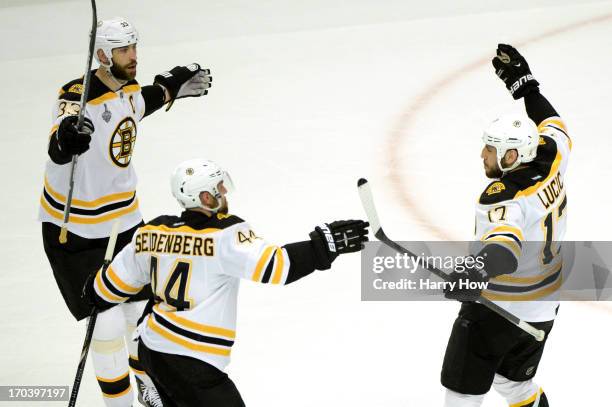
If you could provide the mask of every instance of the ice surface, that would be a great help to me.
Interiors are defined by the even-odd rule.
[[[566,120],[574,138],[574,149],[566,184],[569,190],[569,239],[605,239],[609,237],[612,169],[607,162],[612,145],[608,123],[611,95],[612,2],[558,1],[362,1],[318,0],[308,1],[114,1],[99,2],[99,16],[125,15],[140,31],[138,79],[146,85],[157,72],[196,60],[213,71],[214,86],[206,98],[178,101],[169,113],[160,112],[141,122],[134,161],[140,180],[138,193],[145,218],[179,211],[168,189],[168,174],[177,162],[197,155],[216,160],[228,168],[238,188],[230,202],[231,211],[250,221],[261,236],[278,243],[302,240],[317,222],[363,216],[356,190],[357,178],[366,177],[372,182],[383,224],[392,239],[469,239],[473,228],[473,203],[485,182],[479,157],[481,128],[498,112],[523,107],[512,100],[487,63],[499,41],[519,44],[543,90]],[[359,255],[341,257],[330,272],[320,272],[294,285],[281,289],[244,283],[239,302],[238,335],[229,372],[250,406],[440,406],[443,398],[438,373],[457,305],[453,303],[360,303]],[[0,284],[4,314],[0,336],[0,385],[72,384],[85,327],[72,320],[58,292],[42,248],[39,224],[35,221],[45,159],[51,107],[60,85],[82,74],[90,14],[87,1],[4,1],[0,8],[0,75],[2,79],[1,138],[4,157],[0,164],[3,189],[1,251],[4,262]],[[603,304],[564,303],[537,377],[555,406],[589,405],[608,401],[612,308]],[[80,405],[103,406],[89,363],[79,397]],[[484,406],[505,405],[497,395],[490,394]]]

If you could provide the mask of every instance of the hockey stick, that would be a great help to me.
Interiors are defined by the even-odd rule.
[[[367,216],[375,237],[385,244],[398,252],[414,258],[418,256],[389,238],[384,232],[380,223],[374,202],[372,191],[367,180],[361,177],[358,182],[358,188],[361,201]],[[494,312],[498,314],[519,328],[531,335],[538,341],[542,341],[545,337],[544,331],[538,329],[517,317],[481,295],[477,301]],[[427,262],[423,265],[429,271],[440,278],[445,281],[449,281],[449,276],[444,272],[434,267]]]
[[[82,131],[86,104],[89,92],[89,87],[91,76],[91,67],[94,49],[97,26],[97,12],[95,0],[91,0],[92,12],[92,25],[90,35],[89,47],[83,83],[83,90],[80,101],[80,109],[78,115],[77,128]],[[72,157],[70,171],[69,184],[69,188],[63,216],[63,221],[60,232],[59,241],[62,245],[67,242],[67,227],[69,222],[70,210],[74,187],[74,176],[76,165],[77,165],[78,155],[74,154]]]
[[[76,373],[68,406],[73,407],[75,406],[81,382],[90,345],[98,314],[98,310],[94,308],[91,313],[88,322],[85,337],[79,362]],[[104,258],[104,262],[102,268],[103,273],[109,266],[112,260],[114,251],[119,229],[120,222],[118,219],[113,225],[107,246]]]

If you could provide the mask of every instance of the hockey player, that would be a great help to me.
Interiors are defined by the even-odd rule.
[[[360,220],[338,221],[316,227],[308,240],[279,246],[271,245],[256,234],[247,222],[234,215],[229,215],[226,194],[232,187],[230,176],[213,162],[195,158],[180,164],[171,177],[172,193],[185,210],[180,216],[160,216],[137,230],[131,242],[117,256],[106,271],[92,275],[86,287],[86,295],[97,308],[105,309],[126,300],[150,283],[155,297],[138,327],[140,361],[154,382],[165,406],[191,406],[228,407],[245,406],[232,380],[223,371],[230,359],[230,352],[235,340],[237,296],[241,278],[267,284],[289,284],[317,270],[327,270],[338,255],[361,250],[367,238],[367,223]]]
[[[467,276],[458,272],[451,274],[454,280],[466,279],[490,282],[482,295],[546,333],[546,340],[539,342],[495,313],[474,301],[480,296],[482,290],[466,288],[446,291],[446,297],[464,301],[451,333],[442,368],[441,382],[447,389],[445,407],[479,407],[492,385],[513,407],[549,407],[546,395],[533,381],[558,308],[558,290],[561,284],[562,254],[553,243],[563,239],[566,226],[567,202],[564,178],[572,144],[564,124],[553,107],[541,93],[526,61],[516,49],[501,43],[492,62],[497,74],[504,82],[514,99],[523,98],[528,117],[521,115],[505,115],[494,121],[484,132],[482,155],[486,176],[494,180],[485,189],[476,206],[476,238],[483,247],[477,254],[485,259],[483,269],[470,269]]]
[[[44,247],[56,281],[70,312],[78,320],[86,318],[92,309],[81,297],[82,288],[88,275],[101,266],[112,224],[119,218],[122,222],[116,246],[116,253],[129,242],[136,229],[143,224],[135,190],[137,179],[131,161],[136,141],[139,121],[175,99],[205,95],[212,82],[208,70],[203,70],[196,64],[176,67],[155,77],[154,84],[141,87],[136,80],[138,34],[134,26],[121,17],[98,22],[94,53],[100,67],[92,72],[88,99],[85,108],[84,128],[80,131],[76,127],[84,78],[73,80],[62,87],[54,107],[48,149],[49,159],[46,165],[43,193],[40,200],[39,218],[41,222]],[[149,287],[133,298],[133,302],[102,313],[98,317],[91,346],[94,369],[107,406],[130,406],[133,400],[124,341],[124,335],[129,338],[150,294]],[[80,156],[75,171],[74,198],[71,206],[67,244],[61,244],[58,240],[68,188],[71,158],[74,153]],[[139,398],[145,402],[156,395],[137,358],[137,343],[128,339],[129,363],[139,383]]]

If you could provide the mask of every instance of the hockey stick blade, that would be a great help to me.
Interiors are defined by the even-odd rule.
[[[361,202],[364,209],[368,218],[371,228],[375,237],[382,241],[381,236],[385,236],[380,224],[373,198],[370,186],[368,182],[365,178],[360,178],[357,185]]]
[[[358,180],[358,189],[361,202],[376,238],[399,253],[406,254],[411,257],[418,257],[413,253],[388,237],[384,232],[380,223],[376,209],[370,185],[366,179],[362,178]],[[539,342],[545,340],[545,333],[507,311],[490,300],[481,295],[478,301],[483,305],[504,318],[535,338]],[[447,274],[426,262],[423,267],[445,281],[449,278]]]

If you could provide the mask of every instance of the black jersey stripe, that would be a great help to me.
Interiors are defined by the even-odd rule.
[[[134,294],[126,293],[120,290],[109,280],[107,275],[107,271],[105,270],[101,275],[102,280],[104,284],[111,293],[115,295],[123,298],[127,298]]]
[[[559,131],[564,134],[567,138],[569,138],[568,134],[562,129],[561,128],[551,124],[546,124],[545,128],[546,127],[549,127]]]
[[[269,260],[262,279],[261,282],[265,284],[267,284],[269,281],[272,275],[273,268],[275,256],[271,256]]]
[[[493,291],[512,293],[522,293],[535,290],[541,288],[550,284],[556,281],[560,277],[562,268],[560,270],[553,274],[549,276],[540,282],[536,284],[528,286],[520,286],[512,285],[514,286],[506,285],[501,285],[495,284],[490,282],[487,287],[488,290]]]
[[[76,215],[94,216],[98,216],[106,213],[112,211],[126,207],[130,206],[136,198],[136,193],[132,197],[127,200],[113,203],[94,209],[85,209],[71,206],[70,210],[71,214]],[[47,202],[55,209],[61,212],[65,211],[64,210],[64,204],[57,201],[51,196],[45,188],[43,188],[43,194]]]
[[[185,329],[179,327],[164,318],[154,311],[152,315],[155,321],[162,326],[176,334],[199,342],[229,347],[233,347],[234,341],[213,337],[201,335]]]
[[[522,247],[522,245],[520,240],[516,235],[509,233],[496,233],[489,235],[485,240],[485,241],[490,239],[493,237],[498,236],[502,236],[509,237],[516,241],[521,249]]]

